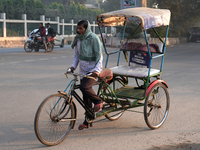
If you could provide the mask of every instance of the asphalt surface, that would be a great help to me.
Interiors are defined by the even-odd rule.
[[[67,79],[64,75],[65,69],[72,65],[74,51],[67,45],[63,48],[56,47],[51,53],[44,53],[44,51],[27,53],[21,48],[14,48],[0,49],[0,150],[7,150],[48,149],[52,150],[56,149],[63,150],[119,150],[123,149],[130,150],[148,150],[171,149],[178,149],[182,150],[193,149],[200,149],[200,113],[199,109],[200,103],[200,93],[199,88],[200,82],[199,78],[200,74],[200,43],[186,43],[167,47],[163,71],[161,78],[168,84],[170,97],[170,107],[169,114],[165,122],[161,128],[154,130],[149,129],[145,123],[143,114],[129,112],[125,112],[121,118],[115,121],[106,120],[94,124],[92,128],[86,129],[79,131],[78,126],[84,120],[84,109],[75,101],[77,106],[78,112],[75,128],[71,131],[67,138],[60,144],[56,146],[50,147],[45,146],[39,142],[34,133],[34,119],[37,108],[45,97],[56,93],[60,90],[63,91],[69,82],[71,77]],[[117,56],[110,56],[108,67],[116,65],[116,60]],[[159,66],[160,60],[155,58],[155,67]],[[109,48],[109,51],[116,50]],[[143,111],[143,108],[136,109]]]

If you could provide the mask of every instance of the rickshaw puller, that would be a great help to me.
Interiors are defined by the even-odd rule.
[[[102,44],[98,36],[91,31],[91,27],[89,21],[83,20],[82,20],[78,22],[77,27],[77,34],[74,39],[72,46],[72,48],[75,48],[75,53],[73,62],[71,67],[70,68],[72,72],[77,68],[77,67],[79,63],[79,70],[80,74],[87,75],[85,74],[92,73],[91,76],[95,78],[97,78],[102,70],[102,62],[103,58],[102,53]],[[80,89],[82,91],[83,97],[84,102],[90,107],[88,108],[92,108],[92,103],[94,103],[94,112],[96,112],[100,111],[103,105],[103,102],[99,96],[93,91],[92,87],[95,81],[94,79],[83,77],[85,78],[81,78]],[[88,128],[88,122],[85,120],[78,128],[79,130],[83,130],[84,128]]]

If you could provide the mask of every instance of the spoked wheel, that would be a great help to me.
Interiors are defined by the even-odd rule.
[[[118,119],[122,116],[125,110],[122,110],[118,111],[113,111],[106,115],[104,116],[111,121],[117,120]],[[114,81],[112,79],[111,82],[109,84],[112,90],[113,88],[114,90],[112,91],[114,91],[124,86],[125,86],[125,84],[120,78],[116,78]],[[116,109],[120,107],[121,107],[121,105],[116,103],[116,106],[115,103],[110,103],[110,107],[115,107]],[[105,91],[104,92],[109,94],[110,95],[109,93],[111,93],[111,90],[107,88],[103,90]]]
[[[47,42],[47,52],[49,52],[53,51],[54,47],[54,43],[53,45],[50,41],[48,44]]]
[[[67,100],[67,97],[61,94],[55,94],[48,97],[42,102],[37,111],[35,116],[34,125],[35,133],[39,141],[44,144],[49,146],[56,145],[62,142],[67,136],[73,127],[75,123],[76,119],[76,115],[75,108],[76,110],[74,103],[70,105]]]
[[[122,116],[125,111],[126,110],[122,110],[118,111],[113,111],[106,115],[104,116],[111,121],[117,120],[118,119]],[[120,107],[122,106],[118,104],[117,103],[116,106],[112,106],[112,105],[112,103],[110,107],[115,107],[117,108]],[[116,104],[113,104],[114,105]]]
[[[24,50],[27,52],[32,52],[33,51],[33,47],[32,47],[30,42],[26,41],[28,42],[25,42],[24,46]]]
[[[164,84],[160,83],[159,83],[155,85],[154,85],[152,89],[150,91],[145,101],[144,108],[144,115],[145,121],[149,128],[154,129],[160,128],[162,124],[163,124],[167,117],[169,109],[170,103],[170,99],[169,94],[167,88]]]

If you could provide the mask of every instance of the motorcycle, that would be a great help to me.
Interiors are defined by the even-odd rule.
[[[28,38],[24,45],[24,50],[27,52],[32,52],[34,48],[35,52],[38,52],[40,48],[41,49],[45,49],[45,46],[41,37],[39,34],[35,34],[35,32],[31,32],[28,36]],[[47,52],[51,52],[54,48],[54,38],[56,37],[48,37],[48,40],[46,40],[47,50]]]

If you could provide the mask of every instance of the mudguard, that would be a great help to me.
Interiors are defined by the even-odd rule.
[[[75,103],[72,99],[73,108],[74,106],[75,115],[75,119],[77,119],[77,108]],[[72,129],[74,129],[74,127],[76,123],[76,122],[75,120],[72,126]]]
[[[77,108],[75,103],[73,99],[72,100],[72,104],[74,108],[75,114],[75,120],[77,118]],[[67,93],[66,93],[59,91],[57,92],[63,95],[67,96]],[[72,124],[72,129],[73,129],[76,123],[76,121],[74,121],[73,126]]]
[[[154,88],[152,87],[158,83],[162,83],[163,84],[168,88],[168,86],[164,80],[159,79],[154,81],[149,85],[148,89],[147,87],[147,91],[146,95],[147,97],[149,93],[151,89],[152,88]]]

